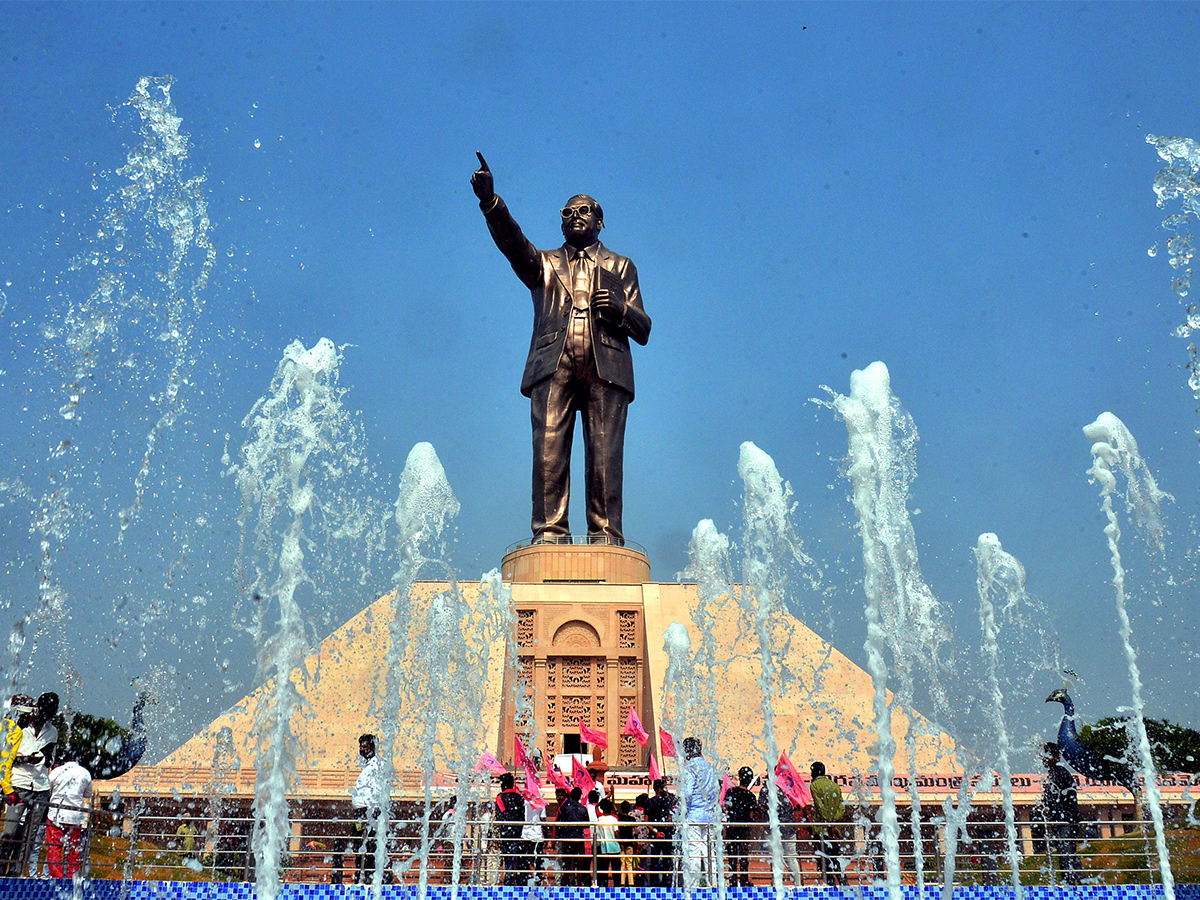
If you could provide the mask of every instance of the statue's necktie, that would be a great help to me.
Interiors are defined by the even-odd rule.
[[[591,275],[588,264],[588,259],[584,251],[579,251],[574,258],[572,291],[573,297],[573,305],[575,310],[585,310],[589,308],[591,291]]]

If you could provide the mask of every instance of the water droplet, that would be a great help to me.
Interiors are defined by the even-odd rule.
[[[1147,250],[1148,256],[1152,257],[1156,257],[1158,250],[1158,243],[1156,242]]]
[[[261,148],[261,142],[259,139],[255,139],[254,143],[254,147],[257,149]]]

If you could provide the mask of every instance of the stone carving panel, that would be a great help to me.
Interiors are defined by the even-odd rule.
[[[637,687],[638,659],[631,657],[621,657],[618,662],[618,685],[621,692],[631,692],[636,691]]]
[[[595,661],[589,657],[570,657],[562,659],[562,690],[591,690],[595,685]]]
[[[533,646],[535,642],[535,636],[536,614],[535,610],[518,610],[517,635],[517,646],[524,648]]]
[[[563,697],[562,702],[562,712],[564,724],[576,725],[581,718],[592,728],[603,729],[606,724],[604,718],[603,703],[594,703],[592,697]]]
[[[534,681],[534,658],[531,656],[522,656],[518,659],[520,671],[520,679],[524,682],[525,690],[527,696],[532,694]]]
[[[636,766],[640,764],[640,746],[632,735],[622,735],[620,738],[618,762],[619,766]]]
[[[585,622],[575,620],[565,623],[557,629],[552,642],[555,648],[578,648],[597,649],[601,646],[600,637],[594,628]]]

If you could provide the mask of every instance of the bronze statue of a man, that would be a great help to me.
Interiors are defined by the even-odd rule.
[[[569,542],[568,508],[571,452],[576,412],[582,416],[586,472],[586,503],[589,541],[623,545],[622,520],[623,447],[628,404],[634,399],[634,379],[629,340],[646,345],[652,321],[643,309],[636,270],[631,260],[612,252],[597,240],[604,221],[600,205],[588,195],[574,195],[561,211],[564,246],[541,252],[525,237],[494,188],[493,175],[479,153],[480,167],[470,180],[493,239],[533,298],[534,314],[533,332],[521,386],[522,393],[530,398],[533,439],[532,526],[534,542]]]

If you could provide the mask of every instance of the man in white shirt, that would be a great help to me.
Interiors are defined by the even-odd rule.
[[[57,694],[50,692],[41,695],[35,703],[23,706],[16,720],[22,731],[22,739],[12,765],[11,784],[20,803],[9,805],[5,812],[3,832],[0,836],[0,850],[3,860],[0,870],[9,877],[25,876],[33,847],[40,849],[41,831],[46,820],[50,791],[49,768],[52,763],[58,739],[57,729],[49,722],[58,711],[59,701]]]
[[[685,803],[684,828],[685,843],[684,860],[685,889],[690,892],[700,887],[702,869],[712,874],[710,844],[717,810],[719,794],[719,783],[715,768],[702,754],[701,739],[694,737],[684,739],[684,748],[686,759],[683,772],[683,798]]]
[[[83,830],[89,814],[92,792],[92,778],[88,770],[70,758],[55,767],[48,777],[50,787],[49,794],[48,823],[46,827],[47,860],[51,878],[72,877],[79,873]]]
[[[524,826],[521,833],[522,847],[522,854],[525,860],[521,870],[530,872],[530,883],[537,885],[544,867],[544,823],[546,819],[546,805],[543,801],[540,806],[535,806],[527,796],[524,805]]]

